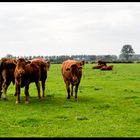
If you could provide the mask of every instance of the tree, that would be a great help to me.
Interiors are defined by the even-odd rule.
[[[14,56],[11,54],[6,54],[6,56],[4,57],[8,58],[12,58]]]
[[[121,50],[121,54],[127,61],[130,60],[130,59],[133,55],[135,53],[131,45],[127,44],[123,46]]]

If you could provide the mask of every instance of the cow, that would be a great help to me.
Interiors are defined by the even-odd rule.
[[[104,66],[100,69],[103,70],[112,70],[113,69],[113,65],[109,65],[111,66]]]
[[[100,69],[105,65],[95,65],[97,66],[93,66],[92,69]]]
[[[35,82],[37,89],[38,93],[38,97],[39,99],[41,98],[40,91],[40,80],[42,83],[42,87],[43,93],[42,97],[44,97],[45,91],[45,82],[47,78],[47,67],[45,62],[44,64],[44,62],[40,60],[41,61],[25,61],[25,59],[23,58],[19,58],[17,61],[17,63],[14,74],[15,80],[15,88],[16,104],[20,103],[20,88],[26,87],[25,88],[25,103],[29,103],[29,84]]]
[[[66,85],[67,94],[67,96],[68,94],[67,99],[70,99],[70,96],[73,96],[73,89],[75,86],[75,99],[77,99],[77,94],[79,85],[81,80],[82,74],[82,64],[80,62],[73,60],[67,59],[69,60],[65,60],[62,64],[61,67],[61,71],[63,78],[64,81]],[[70,90],[70,86],[71,84],[71,88]]]
[[[2,58],[0,61],[0,99],[2,95],[2,90],[3,92],[3,98],[6,99],[7,99],[7,90],[11,82],[12,82],[14,86],[15,82],[14,75],[14,71],[16,66],[16,59],[12,58]]]
[[[99,60],[97,61],[98,65],[102,65],[107,66],[106,62],[102,60]]]

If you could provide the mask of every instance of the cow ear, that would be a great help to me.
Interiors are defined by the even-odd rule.
[[[31,63],[31,61],[26,61],[26,65]]]
[[[17,64],[17,60],[14,59],[13,62],[15,65]]]
[[[78,71],[82,71],[82,67],[83,68],[81,65],[79,68],[78,66]]]
[[[80,66],[79,69],[82,69],[84,67]]]
[[[66,71],[69,71],[70,69],[71,68],[66,68]]]

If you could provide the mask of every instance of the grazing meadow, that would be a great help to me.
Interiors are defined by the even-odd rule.
[[[34,83],[31,83],[29,90],[30,95],[29,100],[29,104],[25,104],[24,88],[21,89],[21,102],[17,105],[15,102],[15,98],[14,94],[15,90],[15,86],[11,83],[9,87],[7,92],[8,100],[1,98],[0,103],[0,137],[140,137],[140,64],[136,63],[131,64],[113,64],[114,66],[112,71],[102,71],[98,69],[92,69],[93,64],[85,64],[81,81],[78,92],[78,98],[76,101],[73,95],[68,101],[67,96],[66,89],[61,73],[61,64],[51,64],[46,83],[46,97],[42,99],[38,99],[36,87]]]

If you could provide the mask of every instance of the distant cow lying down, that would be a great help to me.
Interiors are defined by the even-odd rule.
[[[100,69],[104,66],[102,65],[95,65],[97,66],[93,66],[92,69]]]
[[[73,87],[75,87],[75,98],[76,100],[77,96],[78,89],[82,75],[82,64],[74,60],[67,60],[63,62],[61,68],[62,75],[65,83],[66,84],[67,94],[68,94],[67,99],[70,99],[70,96],[74,96],[73,95]],[[71,88],[70,90],[70,86],[71,84]],[[71,95],[70,94],[71,92]]]
[[[16,103],[17,105],[20,101],[20,88],[26,87],[25,88],[25,103],[28,103],[29,94],[28,89],[29,91],[29,84],[33,82],[35,82],[37,88],[38,94],[38,98],[41,98],[40,93],[40,80],[42,83],[43,96],[44,98],[45,82],[47,78],[47,69],[46,65],[43,61],[39,62],[35,62],[25,61],[25,59],[21,58],[17,60],[17,63],[14,74],[15,78],[15,86],[16,90],[15,94],[16,98]]]
[[[6,99],[7,99],[7,90],[11,82],[14,84],[15,82],[14,76],[14,72],[16,65],[16,59],[10,58],[4,58],[0,60],[0,97],[1,99],[2,91],[3,89],[3,98]]]
[[[106,62],[102,60],[99,60],[97,61],[98,65],[102,65],[107,66]]]
[[[104,66],[100,69],[103,70],[112,70],[113,69],[113,65],[109,66]]]

